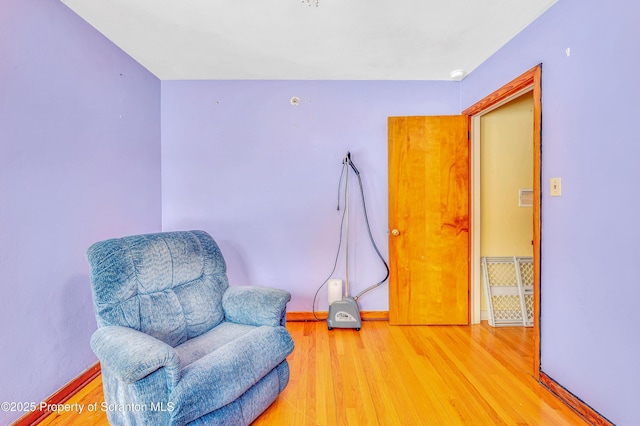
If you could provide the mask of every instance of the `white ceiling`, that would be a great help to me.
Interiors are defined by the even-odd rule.
[[[60,0],[162,80],[279,79],[328,80],[449,80],[451,70],[464,69],[468,74],[558,0],[319,0],[319,7],[296,0]]]

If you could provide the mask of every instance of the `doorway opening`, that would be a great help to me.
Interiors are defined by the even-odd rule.
[[[541,65],[538,65],[481,100],[462,113],[468,117],[471,136],[470,149],[470,174],[471,186],[470,195],[471,217],[470,256],[470,281],[471,285],[470,310],[471,323],[476,324],[481,322],[481,239],[480,170],[481,158],[480,154],[481,120],[483,116],[524,95],[530,93],[533,98],[533,179],[532,184],[533,196],[532,209],[533,233],[532,242],[534,303],[533,304],[534,351],[533,358],[534,363],[533,368],[534,377],[539,380],[540,362],[540,328],[539,323],[540,297],[540,208],[541,172],[540,168],[541,138]]]

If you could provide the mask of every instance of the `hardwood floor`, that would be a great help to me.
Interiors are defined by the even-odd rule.
[[[289,358],[291,373],[290,383],[274,404],[255,421],[254,425],[516,425],[583,425],[588,424],[532,378],[532,329],[519,327],[494,329],[485,324],[472,326],[391,326],[385,321],[366,321],[360,332],[347,329],[327,330],[325,322],[289,322],[287,326],[297,347]],[[99,410],[90,413],[86,408],[81,414],[76,411],[50,415],[40,424],[49,425],[107,425],[106,415]],[[86,407],[90,404],[100,405],[103,400],[101,376],[68,401]]]

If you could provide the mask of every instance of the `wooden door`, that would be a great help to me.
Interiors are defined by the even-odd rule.
[[[391,324],[469,324],[469,151],[468,120],[466,116],[438,116],[434,117],[390,117],[388,121],[389,143],[388,151],[389,171],[389,264],[390,268],[389,287],[389,316]]]

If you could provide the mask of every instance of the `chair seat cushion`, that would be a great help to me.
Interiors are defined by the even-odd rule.
[[[173,408],[171,415],[171,424],[184,424],[226,405],[239,397],[277,366],[293,351],[294,344],[290,335],[284,327],[256,327],[201,357],[199,352],[209,345],[217,346],[212,337],[206,338],[180,349],[181,362],[193,358],[192,362],[182,368],[180,380],[169,396],[169,402]],[[235,327],[227,326],[221,330],[219,343],[229,339],[233,331],[241,333],[247,329],[234,329]],[[190,347],[192,351],[190,355],[187,351]]]
[[[228,322],[223,322],[211,330],[184,343],[174,348],[180,360],[182,370],[199,359],[211,353],[234,340],[258,328],[254,326],[245,325]]]

